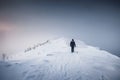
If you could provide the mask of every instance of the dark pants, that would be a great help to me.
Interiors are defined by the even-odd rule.
[[[71,47],[71,51],[73,54],[74,50],[74,47]]]

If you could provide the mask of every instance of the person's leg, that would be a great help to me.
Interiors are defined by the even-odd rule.
[[[73,54],[74,50],[74,47],[71,47],[71,51]]]
[[[74,46],[73,48],[73,53],[74,51]]]

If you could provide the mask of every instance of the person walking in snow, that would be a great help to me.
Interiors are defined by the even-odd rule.
[[[76,45],[74,40],[73,38],[71,42],[70,43],[71,50],[72,54],[74,51],[74,47],[76,47]]]

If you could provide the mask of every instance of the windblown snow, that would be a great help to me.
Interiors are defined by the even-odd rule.
[[[33,47],[28,49],[24,51],[19,53],[20,54],[12,55],[13,56],[9,57],[9,60],[3,61],[0,62],[0,80],[120,80],[120,58],[109,53],[107,51],[101,50],[98,48],[87,45],[83,42],[75,39],[77,47],[75,48],[75,52],[73,53],[70,52],[70,48],[69,45],[70,39],[62,38],[58,38],[60,39],[49,40],[47,41],[43,44],[38,44]]]

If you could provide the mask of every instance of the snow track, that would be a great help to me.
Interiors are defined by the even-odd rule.
[[[62,38],[61,39],[57,39],[52,41],[45,45],[40,47],[33,51],[21,56],[21,58],[17,58],[15,55],[16,62],[15,60],[6,62],[0,62],[0,72],[4,72],[5,73],[0,73],[0,80],[120,80],[120,58],[117,57],[107,52],[91,46],[86,45],[79,41],[77,41],[78,46],[77,47],[75,50],[76,51],[75,53],[71,53],[68,45],[66,39]],[[41,54],[38,54],[39,53]]]

